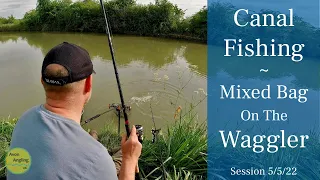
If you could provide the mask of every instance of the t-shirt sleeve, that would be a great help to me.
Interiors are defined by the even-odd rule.
[[[104,153],[99,156],[97,156],[97,158],[95,162],[89,167],[88,168],[83,177],[82,180],[118,180],[115,165],[111,157],[108,153]]]

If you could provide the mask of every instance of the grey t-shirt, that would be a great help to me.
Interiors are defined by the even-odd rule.
[[[23,148],[28,151],[31,157],[31,165],[28,171],[24,174],[16,175],[8,172],[7,177],[8,180],[89,180],[113,180],[117,178],[115,165],[106,148],[86,132],[80,125],[73,121],[62,117],[45,109],[43,105],[40,105],[32,108],[23,114],[17,123],[13,133],[10,149],[15,148]]]

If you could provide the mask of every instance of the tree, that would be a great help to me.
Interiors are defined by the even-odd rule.
[[[124,7],[128,7],[132,6],[136,4],[136,0],[117,0],[115,1],[118,6],[123,8]]]

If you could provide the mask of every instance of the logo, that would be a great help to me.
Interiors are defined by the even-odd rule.
[[[31,159],[30,155],[27,150],[26,150],[22,148],[14,148],[9,151],[6,158],[6,162],[5,160],[7,170],[14,174],[22,174],[28,171],[31,165]]]
[[[52,84],[61,85],[60,81],[56,80],[52,80],[45,78],[45,80],[47,83]]]

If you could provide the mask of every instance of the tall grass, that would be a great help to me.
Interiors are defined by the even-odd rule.
[[[175,124],[164,129],[161,134],[158,134],[157,141],[153,143],[150,139],[146,139],[143,143],[143,150],[139,161],[140,173],[140,177],[143,179],[168,179],[177,180],[183,179],[187,180],[192,179],[206,179],[207,175],[207,129],[204,123],[200,124],[196,122],[192,113],[176,121]],[[108,148],[109,152],[120,147],[120,139],[115,130],[107,126],[102,131],[102,132],[99,136],[99,140],[104,146]]]
[[[118,134],[114,127],[109,126],[111,125],[106,125],[100,132],[98,136],[100,142],[107,148],[110,153],[114,153],[114,150],[119,148],[121,145],[121,138]]]
[[[176,122],[173,126],[169,126],[158,138],[158,140],[153,144],[148,140],[144,145],[144,147],[140,162],[141,166],[141,177],[148,179],[165,179],[176,178],[181,179],[185,178],[190,179],[206,179],[207,167],[206,156],[207,158],[207,139],[206,124],[198,124],[191,115],[183,118]]]
[[[0,177],[1,177],[5,176],[6,172],[5,165],[5,159],[7,152],[8,152],[11,140],[11,136],[13,132],[15,124],[16,124],[17,120],[16,118],[11,119],[13,118],[8,117],[0,120]]]
[[[0,24],[0,32],[16,31],[21,31],[23,30],[21,24],[19,23],[14,23],[10,24]]]

